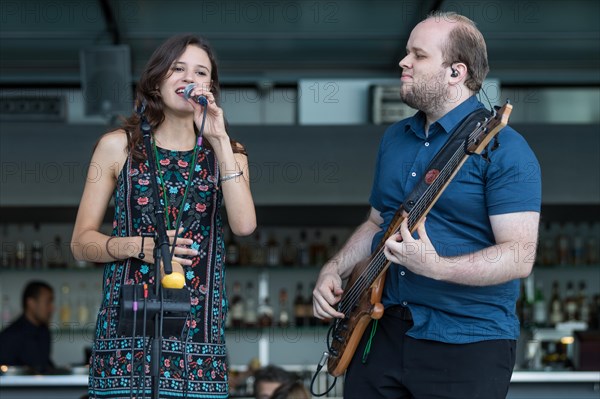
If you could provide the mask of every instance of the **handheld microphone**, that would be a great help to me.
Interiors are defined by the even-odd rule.
[[[192,98],[193,99],[199,104],[202,106],[206,107],[208,103],[207,99],[204,95],[194,96],[193,97],[190,95],[192,90],[196,87],[196,84],[192,83],[190,83],[185,87],[184,92],[184,98],[188,99]]]

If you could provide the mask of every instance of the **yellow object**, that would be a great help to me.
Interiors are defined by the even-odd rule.
[[[163,288],[182,289],[185,285],[185,277],[183,273],[183,268],[178,262],[172,261],[172,265],[173,273],[166,275],[164,273],[164,266],[161,261],[161,273],[162,277],[161,282]]]

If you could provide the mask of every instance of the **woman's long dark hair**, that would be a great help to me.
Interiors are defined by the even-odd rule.
[[[182,34],[170,38],[154,51],[144,69],[136,88],[135,110],[145,102],[145,116],[153,131],[164,121],[163,102],[158,88],[164,80],[171,72],[172,65],[183,53],[189,45],[194,45],[204,50],[208,55],[211,65],[211,91],[214,96],[217,105],[220,105],[220,88],[218,72],[215,55],[210,45],[206,39],[190,34]],[[141,161],[145,159],[142,150],[142,135],[140,127],[140,118],[137,113],[134,113],[124,121],[122,128],[127,132],[128,148],[134,159]],[[231,139],[233,152],[246,154],[243,146]],[[206,139],[205,144],[209,145]]]

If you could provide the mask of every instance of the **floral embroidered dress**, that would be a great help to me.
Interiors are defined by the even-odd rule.
[[[184,266],[187,289],[191,295],[191,314],[180,336],[164,337],[160,362],[160,398],[226,398],[228,394],[226,353],[224,331],[227,303],[224,287],[224,248],[223,231],[219,209],[222,201],[216,157],[211,149],[202,147],[198,149],[196,166],[191,167],[193,151],[174,151],[158,148],[156,152],[164,184],[150,185],[150,176],[147,162],[137,162],[130,155],[119,176],[114,196],[115,210],[112,236],[137,236],[154,231],[154,204],[152,190],[158,186],[161,203],[166,199],[168,204],[168,228],[173,228],[179,212],[183,212],[180,222],[184,229],[180,236],[193,239],[193,246],[200,254],[192,258],[193,266]],[[151,397],[152,382],[150,375],[150,339],[143,340],[138,326],[133,353],[131,336],[119,336],[117,332],[121,287],[127,284],[154,283],[154,265],[138,259],[131,258],[126,260],[107,263],[104,270],[102,303],[98,316],[90,366],[89,398],[110,398]],[[192,174],[187,200],[183,203],[190,169]],[[144,361],[144,342],[147,347],[146,356]],[[131,379],[133,365],[135,375]],[[146,373],[142,379],[142,368]]]

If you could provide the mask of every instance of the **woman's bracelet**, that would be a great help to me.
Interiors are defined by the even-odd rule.
[[[219,181],[224,182],[230,180],[243,175],[243,171],[241,171],[231,174],[225,175],[219,179],[221,180]]]
[[[105,247],[107,254],[115,260],[119,260],[119,258],[114,256],[110,251],[109,249],[109,245],[110,241],[118,237],[114,236],[112,236],[106,241],[105,246]]]

